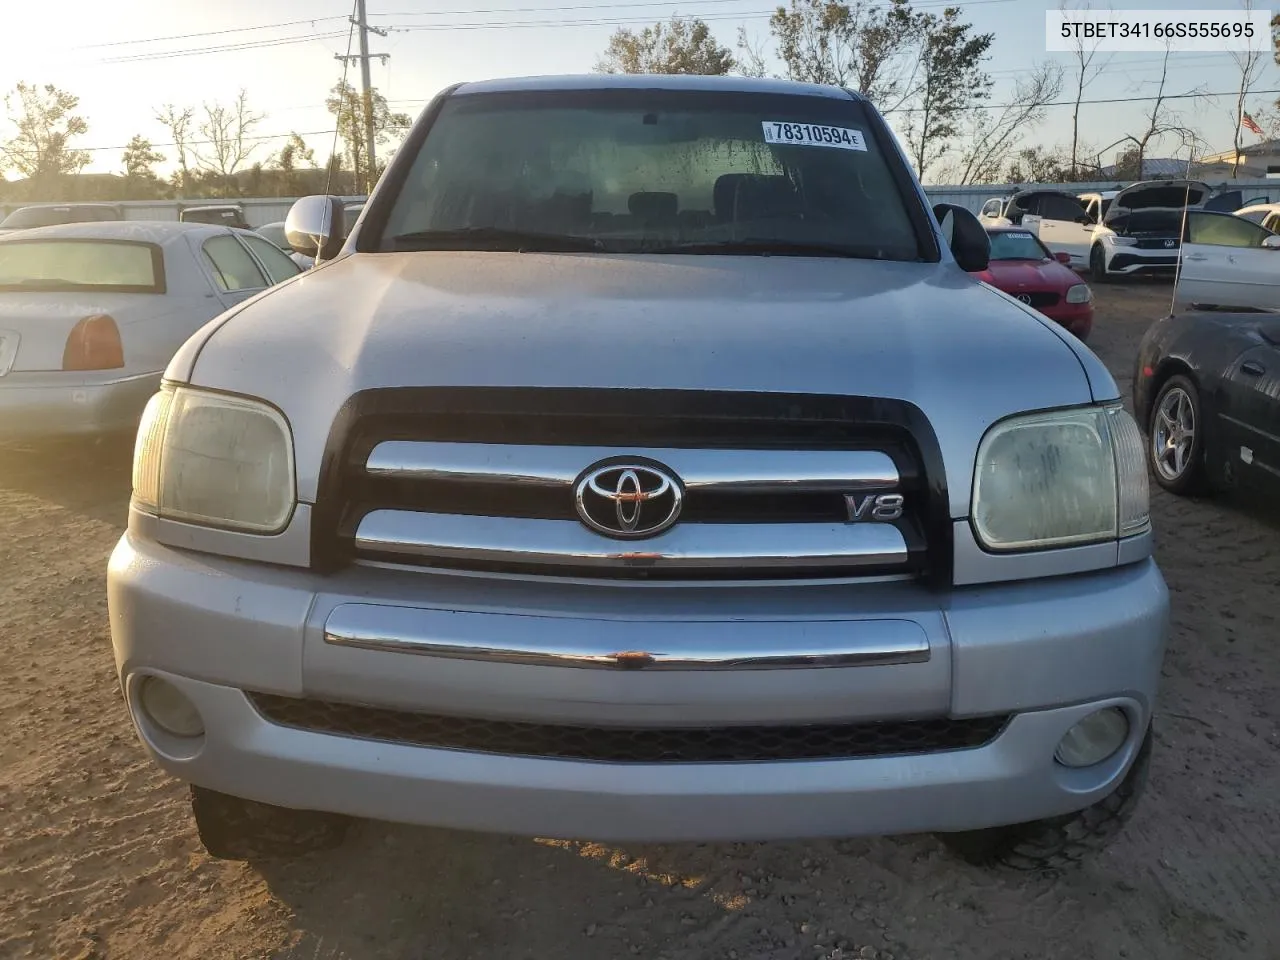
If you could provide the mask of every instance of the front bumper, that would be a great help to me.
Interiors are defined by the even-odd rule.
[[[159,389],[161,372],[107,379],[103,375],[54,372],[40,373],[12,372],[0,379],[0,440],[26,440],[106,434],[135,428],[149,398]]]
[[[110,560],[108,590],[115,658],[138,733],[161,767],[184,780],[258,801],[384,820],[519,834],[645,841],[791,838],[967,829],[1030,820],[1082,808],[1113,790],[1135,755],[1150,718],[1167,632],[1168,593],[1154,563],[1147,561],[1097,574],[958,590],[941,598],[911,584],[657,587],[508,581],[469,576],[359,569],[328,577],[177,551],[126,533]],[[245,690],[433,713],[603,727],[683,727],[1014,715],[999,734],[978,748],[868,757],[736,762],[610,762],[502,754],[369,739],[275,724],[256,709]],[[818,645],[845,635],[851,651],[925,637],[929,656],[824,668],[612,670],[440,655],[440,646],[468,647],[488,635],[496,648],[596,645],[602,653],[642,635],[661,648],[690,651]],[[1054,746],[1075,721],[1105,705],[1118,705],[1130,715],[1130,739],[1118,753],[1095,767],[1072,771],[1053,762]],[[138,705],[138,681],[148,674],[166,678],[184,691],[202,715],[206,734],[193,740],[174,738],[156,726]],[[362,611],[396,611],[398,641],[432,644],[429,655],[334,642],[333,632],[353,633]]]
[[[1178,262],[1178,254],[1133,252],[1135,248],[1123,248],[1122,251],[1113,253],[1107,265],[1108,272],[1125,275],[1144,274],[1173,275],[1176,271]]]

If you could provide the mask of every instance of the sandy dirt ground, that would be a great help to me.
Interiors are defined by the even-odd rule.
[[[419,960],[462,957],[559,958],[934,958],[951,960],[1280,957],[1280,524],[1231,503],[1182,501],[1154,494],[1159,559],[1173,593],[1175,626],[1167,659],[1150,790],[1134,821],[1109,851],[1059,880],[987,873],[952,860],[930,836],[805,843],[648,847],[511,839],[381,824],[359,824],[343,849],[284,865],[256,868],[210,860],[196,841],[183,787],[153,767],[134,738],[114,677],[104,598],[105,559],[122,528],[128,491],[128,450],[0,455],[0,904],[0,958],[270,958],[278,960]],[[1142,329],[1166,306],[1168,286],[1103,288],[1093,346],[1127,387],[1132,359]]]

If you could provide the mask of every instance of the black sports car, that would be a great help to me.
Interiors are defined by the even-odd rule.
[[[1187,312],[1156,321],[1145,334],[1139,348],[1133,387],[1134,417],[1148,429],[1147,455],[1156,481],[1171,493],[1186,494],[1236,487],[1280,491],[1280,315],[1268,313]]]

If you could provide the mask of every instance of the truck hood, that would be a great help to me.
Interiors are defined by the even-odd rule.
[[[369,388],[435,386],[595,387],[815,393],[892,397],[912,402],[930,419],[942,448],[955,517],[967,515],[975,448],[989,424],[1011,413],[1115,398],[1117,387],[1096,358],[1038,314],[947,263],[926,264],[816,258],[449,252],[350,254],[266,292],[207,326],[180,350],[166,374],[171,379],[261,397],[283,409],[294,430],[300,499],[313,502],[323,450],[338,410],[352,394]]]

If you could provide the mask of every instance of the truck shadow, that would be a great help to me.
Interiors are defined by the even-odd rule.
[[[1137,948],[1125,929],[1137,921],[1156,956],[1189,956],[1181,948],[1211,947],[1230,932],[1220,917],[1198,912],[1187,920],[1157,924],[1158,917],[1178,916],[1168,894],[1134,851],[1109,855],[1062,878],[981,870],[953,859],[932,836],[779,843],[619,845],[512,838],[378,824],[359,824],[343,849],[286,864],[258,866],[273,894],[289,909],[295,938],[274,960],[444,960],[476,957],[701,960],[705,958],[897,958],[931,956],[948,942],[1010,947],[1009,952],[961,952],[967,957],[1024,954],[1010,949],[1048,938],[1061,948],[1038,956],[1113,955],[1105,944]],[[1102,904],[1096,896],[1103,888],[1128,892]]]

